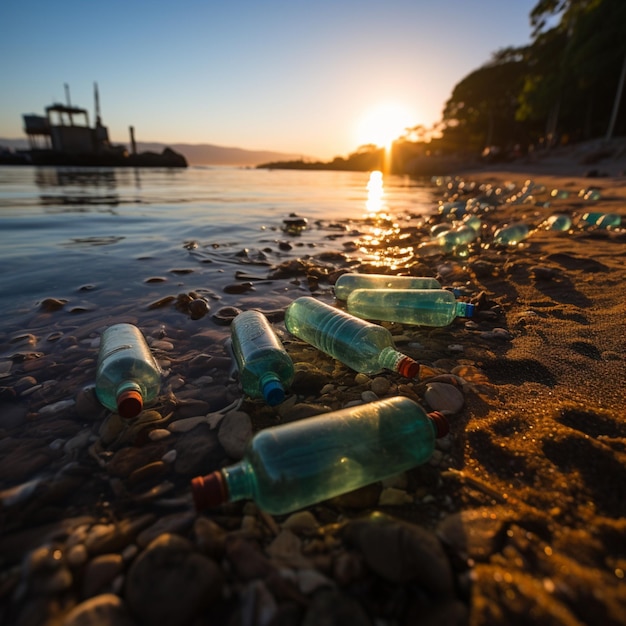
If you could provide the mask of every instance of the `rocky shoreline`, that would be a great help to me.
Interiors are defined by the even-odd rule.
[[[158,311],[165,306],[188,307],[202,297],[158,302],[142,317],[115,319],[139,324],[164,372],[163,392],[156,404],[131,421],[105,411],[95,399],[92,382],[102,320],[61,331],[50,325],[62,303],[46,302],[38,326],[8,338],[10,357],[2,362],[0,425],[1,622],[24,625],[159,624],[303,625],[340,624],[620,624],[626,607],[622,586],[626,563],[626,426],[621,409],[626,393],[623,334],[624,231],[576,227],[565,233],[538,229],[521,245],[509,248],[489,245],[496,226],[523,219],[536,225],[557,209],[577,219],[591,206],[577,195],[591,180],[535,174],[536,186],[571,190],[565,200],[505,201],[522,190],[524,179],[520,174],[482,171],[441,182],[442,202],[483,197],[481,239],[455,254],[420,246],[442,214],[403,220],[378,246],[384,258],[398,260],[398,273],[433,276],[477,306],[476,316],[439,329],[386,324],[400,350],[422,363],[419,379],[410,381],[390,372],[371,377],[358,374],[288,334],[281,322],[284,306],[267,312],[297,368],[289,397],[276,410],[241,396],[227,348],[203,349],[216,333],[208,326],[190,334],[163,324]],[[193,508],[188,481],[241,457],[246,441],[261,428],[395,395],[404,395],[449,416],[451,427],[428,463],[395,478],[288,515],[272,517],[250,502],[231,503],[198,515]],[[355,261],[357,246],[346,245],[337,255],[309,256],[268,269],[268,281],[298,282],[303,291],[333,303],[332,284],[343,271],[378,272],[375,264]],[[611,176],[595,182],[601,197],[594,208],[624,214],[626,181]],[[225,325],[237,311],[218,310],[215,319]]]

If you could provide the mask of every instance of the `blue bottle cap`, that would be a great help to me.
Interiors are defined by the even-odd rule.
[[[262,393],[265,400],[271,407],[279,404],[285,399],[285,393],[282,383],[277,379],[271,379],[264,383],[262,389]]]

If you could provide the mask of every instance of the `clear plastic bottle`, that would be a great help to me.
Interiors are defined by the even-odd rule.
[[[339,309],[333,307],[311,297],[306,296],[297,299],[288,306],[285,315],[285,325],[290,333],[303,340],[355,370],[362,373],[371,374],[377,373],[385,369],[395,371],[408,378],[417,376],[420,366],[416,361],[396,350],[390,332],[381,326],[367,322]]]
[[[621,226],[621,216],[617,214],[613,214],[598,212],[590,212],[582,214],[581,220],[588,226],[592,225],[598,228],[617,227]]]
[[[528,226],[523,223],[515,223],[508,226],[498,229],[494,234],[493,240],[495,244],[502,245],[516,245],[528,237],[530,232]]]
[[[476,239],[478,234],[476,230],[470,225],[466,225],[464,224],[454,229],[438,235],[437,240],[446,251],[450,251],[457,247],[457,246],[466,245]]]
[[[233,351],[239,371],[240,380],[244,393],[253,398],[262,398],[271,406],[279,404],[285,399],[285,388],[291,384],[294,376],[294,366],[291,358],[287,353],[264,315],[257,311],[246,311],[236,316],[231,325],[231,331]]]
[[[361,289],[351,293],[347,301],[347,307],[349,312],[359,317],[372,320],[392,321],[407,324],[441,327],[449,325],[457,317],[472,317],[474,309],[474,304],[457,301],[453,293],[446,290],[401,290],[397,289],[381,290],[371,290]]]
[[[194,478],[191,483],[196,510],[202,510],[229,501],[253,499],[261,509],[271,514],[283,514],[317,503],[400,473],[426,462],[434,451],[435,439],[448,433],[448,423],[441,413],[426,413],[422,407],[407,397],[398,396],[266,429],[256,434],[250,442],[242,460],[235,464],[207,475]]]
[[[572,221],[569,215],[563,214],[554,214],[546,219],[545,224],[546,230],[562,231],[566,231],[570,229],[572,225]]]
[[[118,413],[121,417],[130,418],[137,416],[143,410],[143,406],[155,400],[159,392],[161,381],[161,371],[152,354],[141,331],[132,324],[121,323],[107,328],[102,335],[97,365],[96,382],[96,394],[101,403],[110,410]]]
[[[337,299],[345,301],[350,293],[356,289],[441,289],[441,285],[435,278],[425,277],[399,276],[392,276],[376,274],[365,274],[347,273],[340,276],[337,280],[334,286],[335,295]]]

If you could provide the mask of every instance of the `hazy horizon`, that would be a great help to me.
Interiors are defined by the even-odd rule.
[[[72,104],[89,110],[91,124],[95,121],[93,83],[98,82],[102,117],[113,142],[128,144],[128,127],[134,125],[138,142],[201,144],[298,155],[324,160],[346,155],[365,143],[382,143],[407,127],[422,124],[429,127],[441,119],[442,110],[455,85],[469,73],[490,60],[492,53],[503,47],[524,45],[530,41],[529,14],[537,0],[521,0],[513,5],[495,0],[443,0],[438,3],[394,0],[384,5],[368,1],[335,3],[323,0],[314,6],[297,4],[236,2],[213,6],[189,0],[174,5],[156,0],[148,9],[114,0],[102,6],[68,0],[61,6],[37,0],[28,4],[7,0],[0,5],[0,51],[2,55],[0,137],[23,138],[22,113],[43,114],[46,105],[66,101],[64,83],[69,85]]]

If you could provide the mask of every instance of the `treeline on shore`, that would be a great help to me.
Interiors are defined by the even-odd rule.
[[[513,160],[529,152],[599,138],[609,141],[616,136],[626,135],[626,106],[621,105],[626,77],[626,2],[622,0],[539,0],[529,15],[533,31],[530,45],[504,48],[494,53],[491,60],[462,79],[454,88],[444,108],[441,121],[431,128],[415,125],[394,141],[389,151],[374,145],[362,146],[346,157],[336,157],[329,162],[300,160],[263,163],[258,168],[368,171],[376,168],[396,173],[439,174],[459,163]]]

